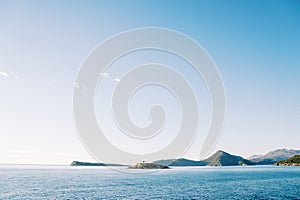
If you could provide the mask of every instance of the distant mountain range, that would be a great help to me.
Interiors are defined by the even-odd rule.
[[[276,149],[278,150],[271,151],[264,155],[254,155],[248,158],[250,161],[258,165],[272,165],[277,162],[283,160],[287,159],[296,155],[298,155],[300,154],[300,150],[288,149]]]
[[[159,165],[174,166],[227,166],[260,165],[272,165],[278,162],[292,157],[296,155],[300,155],[300,150],[286,149],[278,149],[268,153],[264,155],[254,155],[246,159],[239,156],[233,155],[221,150],[218,151],[208,158],[204,160],[198,161],[186,159],[185,158],[175,159],[159,160],[152,162]],[[73,166],[123,166],[125,165],[117,164],[93,163],[74,161],[70,164]]]
[[[177,166],[206,166],[206,163],[203,161],[196,161],[183,158],[179,158],[181,159],[170,159],[154,161],[154,163],[160,164],[160,165]]]
[[[197,161],[185,159],[174,159],[164,160],[160,160],[153,162],[155,163],[163,165],[176,166],[228,166],[247,165],[254,165],[254,163],[239,156],[232,155],[226,152],[220,150],[208,158],[204,160],[200,161]]]

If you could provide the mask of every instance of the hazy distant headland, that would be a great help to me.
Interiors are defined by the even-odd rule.
[[[124,166],[126,165],[118,164],[114,164],[98,163],[83,162],[77,161],[73,161],[71,164],[71,166]]]
[[[248,158],[250,160],[256,164],[257,165],[272,165],[277,162],[287,159],[300,154],[300,150],[288,149],[276,149],[278,150],[271,151],[264,155],[255,155]]]
[[[135,165],[131,166],[131,168],[141,169],[144,168],[164,168],[160,166],[236,166],[259,165],[273,165],[278,162],[292,157],[300,154],[300,150],[286,149],[276,149],[278,150],[271,151],[264,155],[254,155],[246,159],[240,156],[230,154],[224,151],[219,150],[208,158],[203,160],[197,161],[183,158],[175,159],[158,160],[151,163],[138,163]],[[82,162],[78,161],[74,161],[70,164],[73,166],[126,166],[128,165],[116,164],[96,163]]]

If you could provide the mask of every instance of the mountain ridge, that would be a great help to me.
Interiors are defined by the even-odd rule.
[[[186,159],[184,158],[176,159],[172,159],[160,160],[154,161],[154,163],[172,166],[229,166],[248,165],[255,165],[252,162],[239,156],[233,155],[226,152],[222,150],[219,150],[206,159],[198,161]]]
[[[226,152],[222,150],[219,150],[209,157],[203,160],[193,160],[184,158],[172,159],[157,160],[152,163],[169,166],[232,166],[255,165],[273,165],[277,162],[290,158],[296,155],[300,154],[300,150],[290,149],[277,149],[267,153],[264,155],[255,155],[251,156],[247,159],[240,156],[234,155]],[[82,162],[78,161],[74,161],[70,164],[73,166],[127,166],[129,165],[116,164],[96,163]]]
[[[273,164],[282,160],[284,160],[294,156],[300,154],[300,150],[290,149],[283,148],[281,149],[277,149],[269,152],[264,155],[254,157],[254,159],[252,155],[249,160],[254,163],[258,165],[273,165]]]

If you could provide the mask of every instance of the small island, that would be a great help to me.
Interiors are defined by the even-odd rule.
[[[300,155],[296,155],[292,157],[285,160],[280,161],[275,163],[274,165],[277,166],[300,166]]]
[[[129,166],[128,169],[170,169],[169,167],[165,165],[161,165],[156,163],[148,163],[142,162],[144,163],[138,163],[132,166]]]

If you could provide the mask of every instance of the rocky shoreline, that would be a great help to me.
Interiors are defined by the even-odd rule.
[[[129,166],[128,169],[171,169],[168,166],[164,165],[162,165],[154,163],[138,163],[132,166]]]

